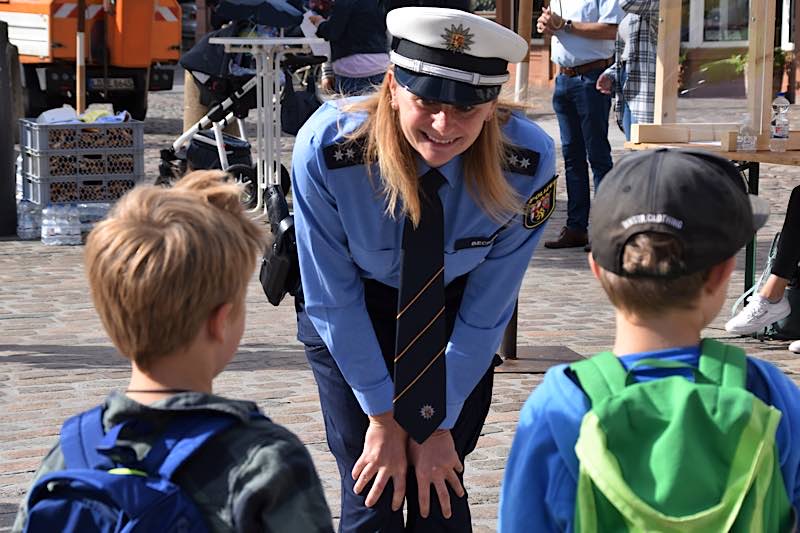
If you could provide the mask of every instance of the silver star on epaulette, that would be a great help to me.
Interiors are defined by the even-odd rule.
[[[337,149],[334,153],[333,155],[335,160],[337,161],[341,161],[343,159],[344,155],[340,149]]]
[[[348,160],[352,160],[354,158],[355,154],[353,150],[354,149],[348,148],[345,151],[345,156],[346,156]]]
[[[526,168],[530,165],[530,161],[529,158],[522,158],[519,163],[520,167],[525,168]]]
[[[514,154],[512,154],[509,159],[509,163],[512,167],[517,165],[519,161],[516,155]]]

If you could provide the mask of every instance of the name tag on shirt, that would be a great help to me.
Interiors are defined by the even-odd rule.
[[[475,237],[469,237],[456,240],[454,244],[454,249],[457,250],[472,248],[485,247],[490,245],[494,242],[496,235],[485,237],[486,236]]]

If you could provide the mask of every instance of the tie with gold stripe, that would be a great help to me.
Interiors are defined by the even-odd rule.
[[[445,392],[446,374],[444,353],[447,341],[444,308],[444,232],[443,209],[437,192],[445,179],[436,169],[432,169],[421,178],[421,219],[416,229],[408,219],[403,232],[402,261],[396,330],[396,344],[394,364],[394,419],[420,444],[439,426],[446,414]]]

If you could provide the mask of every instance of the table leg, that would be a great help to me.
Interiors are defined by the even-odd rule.
[[[507,359],[517,359],[517,332],[518,310],[518,301],[517,301],[511,318],[504,332],[499,352],[501,356]]]
[[[744,288],[745,292],[755,284],[756,250],[757,239],[755,233],[752,239],[746,246]],[[757,196],[759,185],[759,168],[760,164],[757,162],[749,162],[744,164],[747,169],[748,180],[747,178],[748,192]]]

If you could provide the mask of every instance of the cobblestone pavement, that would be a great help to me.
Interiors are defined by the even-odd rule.
[[[39,461],[53,443],[64,418],[101,401],[110,390],[125,388],[127,363],[117,356],[93,311],[82,269],[82,247],[45,247],[39,243],[5,239],[0,244],[0,532],[7,527]],[[295,334],[293,307],[288,300],[278,308],[268,305],[254,277],[249,288],[247,326],[238,357],[217,380],[216,391],[223,395],[256,400],[267,414],[296,433],[308,447],[318,468],[333,515],[338,516],[339,494],[338,472],[327,450],[315,384]],[[520,294],[519,343],[522,347],[559,346],[586,356],[611,345],[614,327],[612,311],[586,265],[585,254],[576,250],[552,251],[541,247],[533,258]],[[494,531],[500,483],[521,404],[542,378],[541,374],[500,373],[496,378],[493,405],[476,451],[467,459],[466,476],[476,531]],[[180,86],[168,93],[153,94],[146,129],[146,166],[149,176],[155,176],[159,149],[167,146],[181,130],[182,94]],[[798,169],[763,165],[761,192],[771,203],[774,213],[758,245],[763,260],[769,241],[782,222],[789,191],[798,181]],[[800,360],[786,350],[786,343],[729,337],[722,329],[727,310],[704,332],[708,336],[726,339],[777,364],[798,379]],[[730,100],[681,100],[681,116],[693,121],[736,120],[744,103]],[[531,116],[557,138],[557,126],[546,94],[532,98]],[[564,180],[559,181],[557,209],[544,237],[556,236],[565,219],[566,199]],[[741,290],[743,257],[741,253],[729,304]],[[612,124],[610,138],[617,158],[622,154],[622,136]]]

